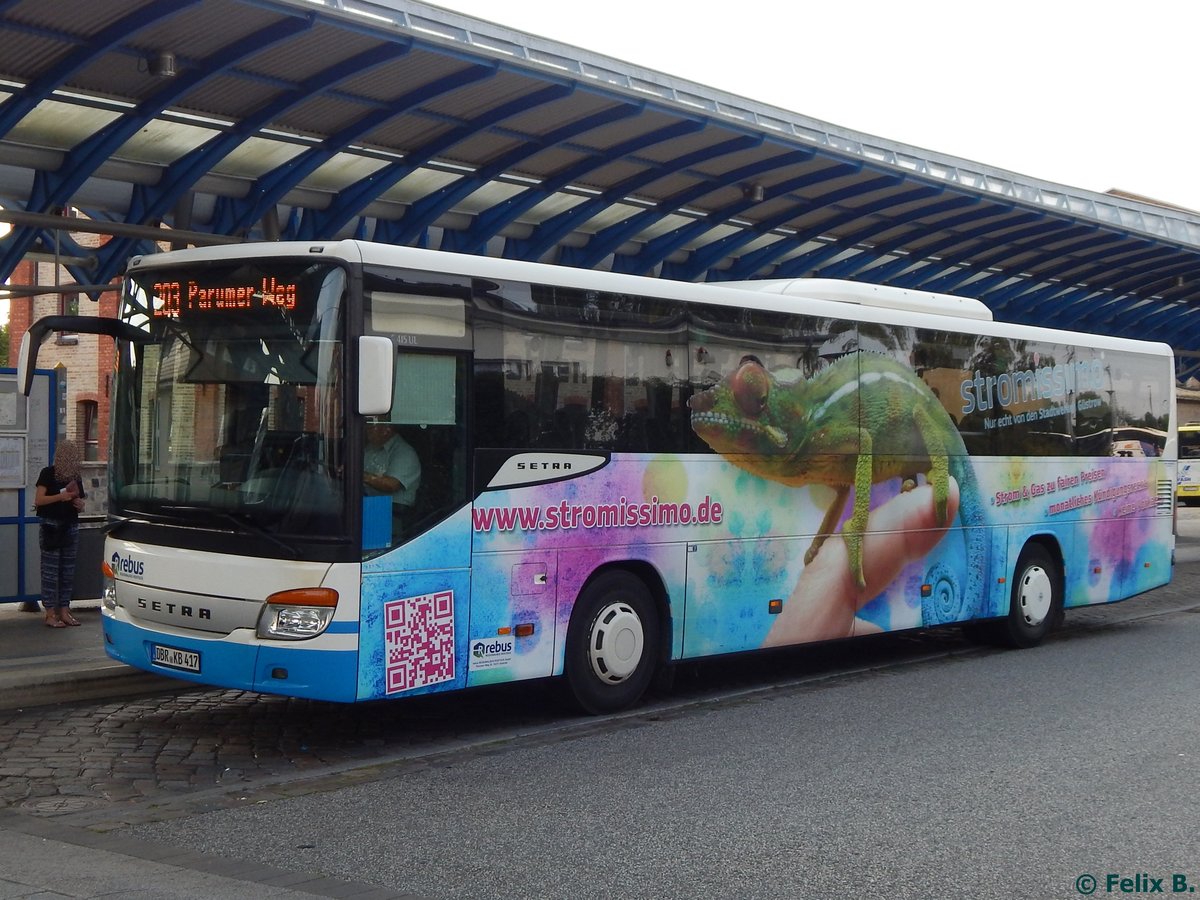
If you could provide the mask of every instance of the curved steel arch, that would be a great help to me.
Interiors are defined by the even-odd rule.
[[[706,217],[702,219],[696,219],[656,238],[646,241],[639,252],[622,258],[620,266],[614,265],[614,269],[633,274],[649,272],[662,265],[667,258],[689,242],[722,223]],[[813,206],[815,202],[802,197],[779,213],[759,220],[754,225],[754,233],[746,235],[748,241],[769,233],[796,217],[798,208]],[[829,169],[800,175],[786,182],[772,186],[771,195],[788,195],[801,188],[818,184],[830,175]],[[847,173],[857,173],[861,168],[851,163],[843,163],[832,167]],[[731,205],[739,210],[745,209],[746,200]]]
[[[29,204],[42,210],[66,206],[86,179],[137,131],[188,91],[243,58],[259,52],[265,47],[282,41],[300,31],[311,27],[315,19],[309,17],[289,17],[244,37],[233,45],[222,47],[210,66],[196,65],[185,74],[169,80],[138,107],[137,114],[120,117],[98,132],[86,145],[71,152],[58,173],[39,172]],[[32,235],[26,234],[10,238],[0,259],[0,271],[11,271],[32,245]]]
[[[74,48],[62,54],[60,60],[16,95],[0,106],[0,135],[6,135],[26,116],[70,79],[72,75],[93,64],[101,55],[137,33],[155,25],[163,19],[177,14],[186,7],[202,2],[202,0],[155,0],[147,6],[125,15],[99,31],[88,40],[85,48]]]
[[[930,191],[937,192],[936,188],[917,186],[905,193],[891,194],[868,203],[846,209],[821,223],[823,232],[851,223],[889,208],[913,202],[932,195]],[[736,234],[721,238],[693,251],[686,263],[677,266],[676,271],[687,280],[691,280],[711,270],[721,258],[733,255],[737,248],[745,245],[748,235]],[[778,266],[772,275],[778,278],[789,277],[789,269],[793,261],[789,259]],[[902,186],[902,182],[896,182],[885,175],[877,180],[881,187]],[[851,248],[855,243],[844,238],[838,242]]]
[[[983,203],[981,198],[979,205],[939,225],[939,231],[946,231],[946,235],[923,244],[920,256],[914,255],[898,256],[893,260],[870,269],[869,273],[872,278],[887,284],[897,285],[897,279],[909,269],[928,260],[940,257],[944,250],[983,235],[991,234],[998,230],[1005,230],[1038,220],[1039,216],[1033,210],[1017,212],[1012,206],[996,206]],[[961,232],[953,229],[977,223]]]
[[[446,75],[432,83],[413,89],[387,106],[368,113],[351,125],[325,139],[320,145],[309,149],[259,178],[252,192],[256,198],[244,208],[233,211],[232,221],[221,223],[221,231],[236,233],[247,231],[289,192],[297,187],[302,180],[365,134],[420,104],[474,82],[493,77],[498,69],[497,64],[479,63]]]
[[[104,0],[90,26],[71,20],[72,4],[0,4],[0,37],[12,69],[0,91],[0,192],[10,209],[43,215],[72,204],[103,223],[149,224],[248,235],[325,238],[338,234],[535,259],[629,271],[718,280],[814,273],[976,294],[1004,315],[1045,322],[1069,320],[1085,307],[1099,327],[1152,330],[1182,340],[1200,340],[1191,311],[1200,300],[1200,214],[1051,184],[851,132],[592,54],[408,0]],[[6,277],[33,246],[72,248],[68,238],[46,221],[19,225],[0,245],[0,275]],[[96,267],[72,264],[71,275],[105,281],[149,239],[124,232],[97,249],[78,248]],[[152,122],[158,135],[193,117],[217,134],[176,157],[135,139]],[[170,77],[130,76],[130,65],[185,46],[196,33],[209,42]],[[263,173],[233,153],[251,139],[302,148],[290,161]],[[103,111],[108,127],[45,128],[54,105]],[[704,131],[677,153],[637,154],[646,134],[663,141]],[[385,162],[365,178],[325,164],[337,156]],[[456,178],[411,178],[420,195],[395,199],[391,188],[411,173],[449,173]],[[485,189],[496,182],[524,187],[517,195],[489,202]],[[743,179],[764,188],[764,203],[753,190],[731,202],[729,192]],[[520,131],[504,127],[504,114],[524,105]],[[503,86],[489,103],[488,83],[502,72]],[[594,129],[586,148],[573,142]],[[731,153],[727,169],[712,163]]]
[[[849,278],[877,260],[889,257],[911,237],[911,230],[906,227],[891,239],[871,244],[872,258],[865,261],[861,256],[846,259],[828,266],[820,265],[840,252],[835,247],[819,248],[795,259],[805,259],[805,266],[821,278]],[[975,205],[978,200],[961,194],[955,194],[939,202],[923,206],[916,206],[906,214],[898,214],[874,223],[869,223],[858,231],[844,236],[841,241],[851,246],[870,242],[872,236],[908,225],[922,216],[936,217],[944,213]]]
[[[490,162],[471,175],[462,175],[454,182],[427,195],[413,204],[402,220],[392,223],[380,222],[390,243],[404,244],[413,240],[456,203],[498,178],[515,166],[541,152],[547,147],[564,143],[594,129],[638,115],[645,107],[644,103],[627,102],[609,107],[553,130],[541,140],[517,147]]]
[[[1026,240],[1067,230],[1073,227],[1072,223],[1061,220],[1049,220],[1044,217],[1037,217],[1036,222],[1004,237],[1004,252],[998,252],[997,245],[977,239],[967,242],[970,249],[954,254],[948,249],[940,254],[938,259],[929,261],[892,282],[900,286],[937,292],[947,292],[970,275],[964,275],[964,270],[970,270],[970,274],[982,273],[1014,254],[1014,248],[1019,248],[1017,255],[1027,251]],[[991,229],[988,233],[1009,230],[1005,227]],[[951,247],[962,245],[961,241]],[[971,255],[977,250],[979,255]]]
[[[590,268],[597,265],[610,254],[615,254],[618,248],[661,220],[672,215],[684,216],[687,208],[693,203],[717,189],[712,183],[700,182],[665,198],[655,208],[636,213],[594,234],[582,248],[564,248],[561,259],[564,264]],[[692,237],[710,229],[713,224],[709,219],[689,215],[690,221],[663,235],[643,241],[641,253],[614,256],[613,270],[633,274],[649,271],[655,263],[646,259],[657,254],[656,248],[675,241],[679,247]],[[775,163],[784,158],[792,160],[788,165],[807,162],[813,155],[802,150],[792,150],[784,155],[744,166],[726,173],[720,186],[729,186],[778,168]],[[785,193],[802,184],[813,183],[812,175],[803,175],[772,187],[772,193]]]
[[[497,234],[556,190],[567,187],[585,174],[608,164],[612,158],[623,158],[644,149],[681,137],[702,131],[707,125],[706,121],[682,119],[628,139],[612,147],[605,156],[590,156],[560,170],[538,185],[529,187],[519,195],[500,202],[491,209],[477,216],[473,225],[452,237],[449,248],[462,252],[480,252],[490,236]]]
[[[642,172],[629,177],[593,198],[589,198],[536,226],[532,235],[528,238],[512,242],[516,257],[528,259],[539,259],[581,224],[603,211],[610,204],[620,202],[641,188],[663,177],[661,168],[648,168]],[[697,164],[762,145],[763,136],[740,135],[722,143],[698,149],[673,160],[673,168],[685,170]],[[744,171],[757,173],[774,167],[774,159],[747,167]],[[717,187],[709,185],[710,192]],[[723,183],[733,176],[727,176]]]
[[[1077,238],[1058,236],[1050,242],[1060,246],[1048,248],[1036,253],[1033,260],[1023,259],[1020,263],[1020,274],[1034,286],[1053,279],[1050,273],[1038,271],[1039,266],[1045,265],[1070,253],[1074,248],[1094,246],[1097,241],[1104,243],[1108,242],[1108,236],[1086,223],[1077,223],[1066,230],[1071,231],[1082,229],[1084,233]],[[940,276],[930,287],[931,290],[950,293],[970,279],[971,272],[966,269]],[[994,263],[993,257],[971,259],[971,266],[979,268],[988,268]],[[1021,241],[1015,245],[1024,250],[1022,256],[1034,251],[1032,247],[1025,249],[1025,242]],[[1047,242],[1038,242],[1038,247],[1044,247]],[[1063,241],[1067,241],[1066,246],[1062,246]],[[1008,272],[1009,277],[1015,273]]]
[[[232,128],[213,137],[171,164],[154,190],[145,190],[147,196],[143,204],[134,203],[125,219],[129,224],[142,224],[163,219],[212,167],[235,150],[250,136],[256,133],[290,109],[311,98],[314,94],[325,92],[346,79],[395,59],[411,49],[411,43],[397,41],[373,47],[318,72],[271,100]],[[101,255],[98,280],[106,281],[118,273],[123,259],[129,257],[134,238],[114,238]]]
[[[1162,283],[1168,283],[1178,276],[1182,276],[1196,270],[1190,258],[1181,258],[1180,254],[1172,253],[1173,261],[1151,266],[1147,264],[1132,267],[1133,271],[1109,286],[1116,293],[1153,292],[1155,286]]]
[[[665,198],[655,208],[638,212],[593,234],[583,248],[564,248],[560,261],[564,264],[587,268],[598,265],[600,261],[668,215],[679,214],[687,207],[712,191],[713,185],[706,183],[696,183]],[[782,155],[726,173],[725,183],[732,183],[759,175],[771,170],[773,161],[783,160],[785,165],[797,165],[811,160],[815,154],[809,150],[795,148]],[[641,261],[628,255],[614,260],[613,270],[631,274],[647,270]],[[814,175],[806,174],[772,186],[772,193],[784,193],[815,180]],[[697,234],[711,227],[711,223],[700,225],[693,221],[675,230],[698,229]],[[654,241],[645,241],[646,246]]]

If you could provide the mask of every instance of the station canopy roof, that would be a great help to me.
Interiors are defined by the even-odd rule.
[[[1200,370],[1200,213],[1066,187],[854,132],[575,48],[418,3],[379,0],[0,0],[0,218],[14,228],[0,244],[0,280],[29,253],[55,254],[80,284],[103,285],[121,272],[130,254],[151,252],[165,227],[177,243],[347,237],[697,281],[814,276],[846,278],[979,298],[1001,319],[1167,341],[1177,349],[1181,377]],[[97,249],[77,239],[86,226],[113,235]],[[74,209],[93,222],[63,224]]]

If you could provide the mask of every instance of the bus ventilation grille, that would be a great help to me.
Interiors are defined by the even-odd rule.
[[[1170,480],[1158,480],[1157,485],[1157,497],[1156,508],[1161,511],[1171,512],[1174,508],[1175,502],[1175,484]]]

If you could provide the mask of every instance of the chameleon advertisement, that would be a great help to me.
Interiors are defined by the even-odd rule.
[[[1006,615],[1016,555],[1033,534],[1052,535],[1063,552],[1065,606],[1112,602],[1167,582],[1170,570],[1173,464],[1154,455],[1114,456],[1114,435],[1121,426],[1167,430],[1168,367],[1160,358],[1079,346],[792,316],[778,328],[693,325],[680,343],[621,346],[625,376],[597,372],[587,384],[588,367],[617,355],[616,341],[579,340],[574,359],[560,340],[553,364],[534,359],[504,363],[504,414],[524,413],[528,431],[536,432],[540,404],[545,422],[557,421],[574,399],[566,390],[590,392],[591,406],[574,438],[508,448],[450,531],[470,522],[470,608],[457,619],[457,686],[560,674],[572,604],[590,575],[608,562],[641,564],[660,581],[670,607],[670,656],[688,658]],[[627,420],[647,412],[665,417],[654,426],[669,442],[633,449],[621,443],[621,429],[592,427],[590,423]],[[440,527],[396,551],[397,569],[434,569],[443,537]],[[531,635],[488,651],[517,622]],[[551,366],[560,374],[558,393],[548,392],[544,376]],[[528,342],[495,355],[515,357]]]

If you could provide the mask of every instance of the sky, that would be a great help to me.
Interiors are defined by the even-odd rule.
[[[1200,165],[1194,160],[1200,137],[1200,119],[1194,109],[1196,43],[1200,42],[1200,3],[1157,0],[1110,3],[1051,0],[984,3],[977,0],[857,0],[853,3],[765,0],[717,3],[668,0],[605,0],[589,4],[560,0],[444,0],[436,5],[856,131],[1054,183],[1101,192],[1115,188],[1200,211]],[[0,299],[0,323],[7,320],[7,304]]]
[[[1200,3],[1150,1],[1114,3],[1012,0],[1002,3],[973,0],[858,0],[852,3],[766,0],[714,3],[667,0],[606,0],[590,4],[545,0],[441,0],[435,5],[575,46],[846,128],[1056,183],[1098,191],[1116,188],[1200,211],[1200,176],[1194,159],[1200,127],[1194,108],[1197,45],[1200,40]]]

